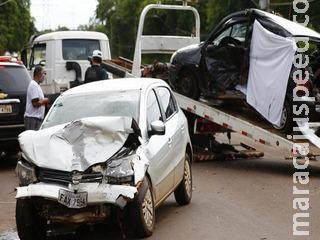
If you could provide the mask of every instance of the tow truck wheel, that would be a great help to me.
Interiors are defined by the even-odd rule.
[[[174,192],[174,194],[176,201],[179,205],[186,205],[190,203],[192,196],[192,174],[190,162],[190,157],[188,153],[186,153],[185,158],[184,169],[184,173],[183,178],[181,182],[178,186]]]
[[[200,91],[199,91],[197,79],[193,72],[189,70],[184,70],[180,73],[179,77],[178,86],[178,92],[184,95],[193,99],[198,100],[200,95]]]
[[[30,199],[17,199],[16,204],[16,223],[18,235],[20,239],[21,240],[42,240],[47,239],[46,236],[46,224],[45,220],[41,218],[37,212],[35,207]]]
[[[124,217],[124,226],[125,234],[129,237],[139,238],[143,238],[151,236],[153,232],[155,224],[155,209],[154,202],[151,185],[148,179],[149,178],[145,178],[140,188],[137,196],[134,201],[135,202],[128,203]]]

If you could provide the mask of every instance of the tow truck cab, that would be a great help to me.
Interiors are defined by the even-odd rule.
[[[47,72],[47,78],[41,85],[44,93],[52,102],[60,93],[83,82],[86,69],[91,65],[87,58],[92,55],[93,50],[97,49],[101,51],[105,61],[111,59],[109,40],[105,34],[97,32],[83,31],[58,31],[32,37],[28,45],[22,52],[22,59],[25,65],[31,73],[36,65],[40,65],[44,66]]]

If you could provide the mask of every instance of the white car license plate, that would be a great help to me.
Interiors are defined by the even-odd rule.
[[[62,189],[59,190],[58,202],[70,208],[82,208],[87,206],[87,192],[81,192],[73,193],[73,192]]]
[[[10,105],[0,105],[0,114],[3,113],[3,114],[8,113],[12,113],[12,106]]]

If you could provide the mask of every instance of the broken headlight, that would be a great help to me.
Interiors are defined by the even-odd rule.
[[[25,161],[18,161],[16,168],[16,172],[18,177],[19,182],[19,186],[26,186],[37,181],[36,173],[35,171],[35,167]]]
[[[107,165],[106,176],[108,180],[108,183],[114,184],[133,183],[134,179],[134,173],[132,163],[133,159],[139,157],[135,154],[129,156],[118,159],[114,159]]]

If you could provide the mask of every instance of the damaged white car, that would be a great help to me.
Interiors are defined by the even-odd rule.
[[[189,137],[187,121],[167,84],[159,79],[123,79],[100,81],[87,84],[66,91],[57,99],[45,119],[40,131],[25,131],[18,137],[23,154],[16,168],[20,187],[17,188],[16,219],[18,234],[21,240],[47,239],[48,231],[56,231],[60,226],[74,228],[84,224],[89,225],[105,221],[115,214],[120,221],[120,226],[126,236],[145,237],[152,235],[155,223],[155,210],[173,191],[177,204],[184,205],[191,201],[192,193],[192,176],[191,171],[192,149]]]

